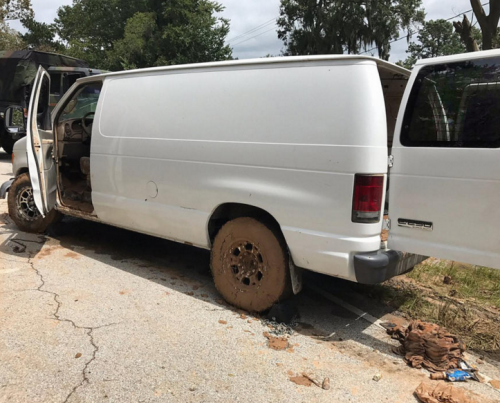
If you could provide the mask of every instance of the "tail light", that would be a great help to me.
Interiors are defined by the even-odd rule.
[[[358,223],[375,223],[379,221],[381,217],[384,179],[383,175],[357,175],[355,177],[353,202],[352,215],[352,221]]]

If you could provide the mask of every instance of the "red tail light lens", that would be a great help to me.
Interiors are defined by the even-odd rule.
[[[381,213],[383,193],[384,176],[378,175],[355,175],[354,194],[353,198],[352,221],[359,223],[375,223],[379,221],[381,217]]]

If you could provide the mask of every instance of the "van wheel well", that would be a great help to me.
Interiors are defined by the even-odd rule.
[[[20,168],[16,173],[15,177],[17,177],[25,173],[28,173],[29,171],[30,170],[26,167],[22,168]]]
[[[226,203],[217,207],[217,208],[213,213],[208,224],[208,230],[209,238],[212,244],[217,234],[224,224],[236,218],[245,217],[253,218],[259,221],[275,232],[275,234],[279,234],[284,242],[284,237],[282,233],[280,225],[277,221],[271,214],[264,210],[255,206],[237,203]]]

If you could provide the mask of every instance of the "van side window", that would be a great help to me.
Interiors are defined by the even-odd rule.
[[[402,145],[412,147],[453,147],[476,148],[500,148],[500,57],[495,57],[454,63],[433,65],[424,67],[419,72],[412,89],[404,117],[401,138]]]

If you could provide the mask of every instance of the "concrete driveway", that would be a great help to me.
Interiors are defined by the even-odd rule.
[[[274,350],[267,345],[272,331],[262,319],[234,309],[223,302],[213,286],[209,270],[209,252],[95,223],[66,218],[46,235],[40,236],[19,232],[8,216],[6,200],[0,202],[0,402],[311,402],[416,402],[413,392],[420,382],[428,378],[428,372],[408,368],[390,349],[395,344],[380,327],[309,289],[293,299],[300,314],[299,325],[294,327],[283,350]],[[345,293],[345,283],[320,276],[311,276],[310,282],[360,309],[368,308],[377,319],[385,313],[381,309],[360,295]],[[470,389],[481,396],[479,402],[497,402],[500,394],[488,385],[469,382],[459,386]],[[0,156],[0,182],[10,177],[10,159],[1,151]],[[320,382],[329,377],[331,388],[325,390],[300,377],[303,372]],[[378,381],[372,380],[377,373],[383,377]],[[489,366],[488,371],[495,375],[494,368]]]

